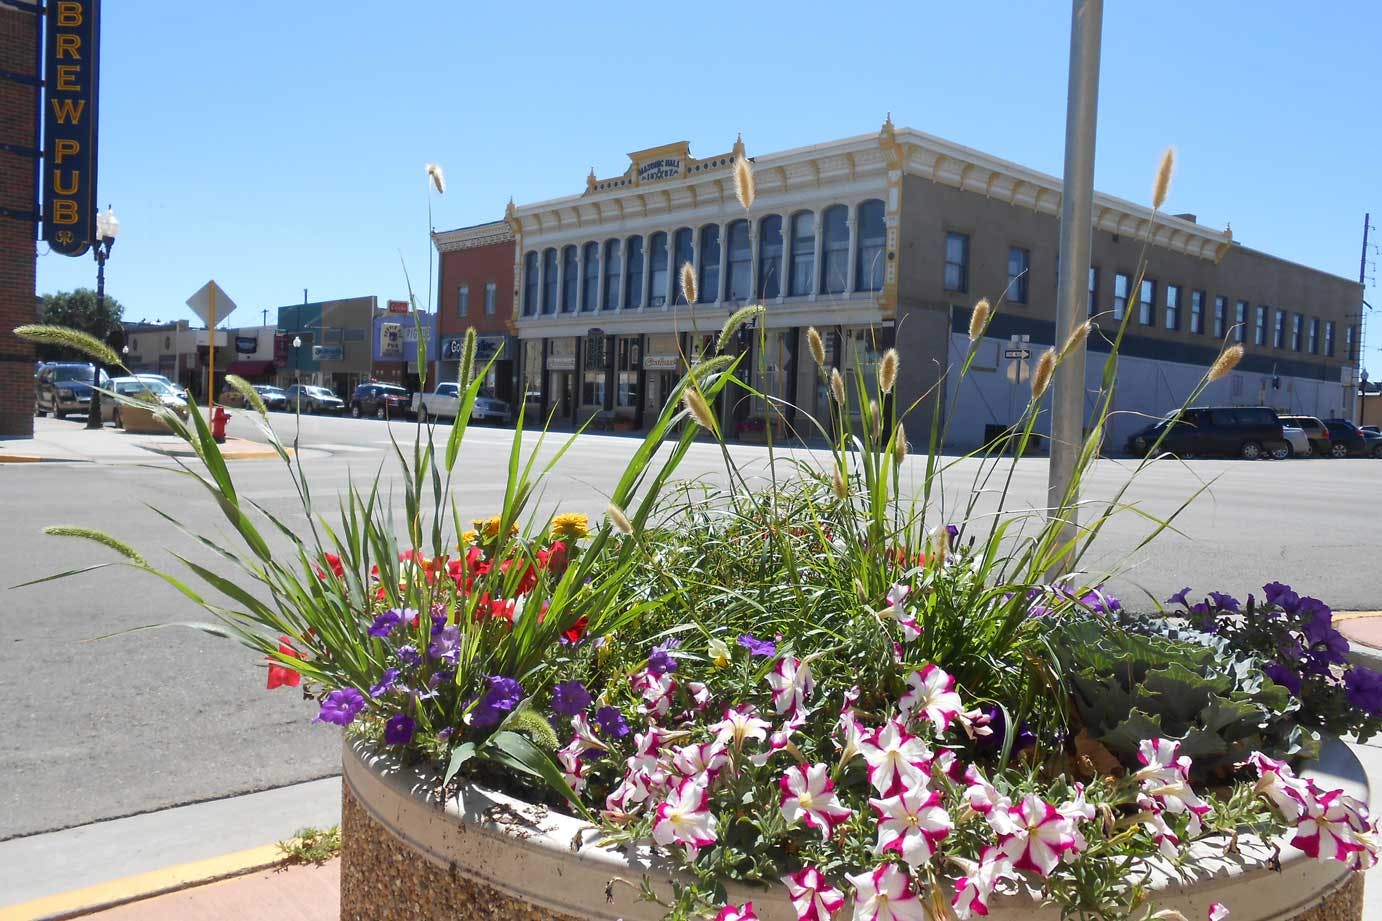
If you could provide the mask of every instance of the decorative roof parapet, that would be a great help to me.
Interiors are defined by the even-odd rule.
[[[499,220],[482,224],[445,231],[435,231],[432,235],[434,245],[438,252],[445,253],[512,241],[514,236],[511,226],[507,220]]]

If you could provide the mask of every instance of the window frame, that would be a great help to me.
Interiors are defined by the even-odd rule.
[[[623,291],[622,309],[640,309],[646,304],[646,293],[643,289],[647,254],[646,244],[643,235],[633,234],[624,239],[623,264],[621,268]]]
[[[1250,306],[1249,301],[1240,299],[1236,301],[1235,312],[1235,342],[1239,344],[1245,344],[1247,340],[1247,312]]]
[[[887,229],[886,206],[882,199],[873,198],[861,201],[855,206],[854,213],[856,223],[855,244],[855,277],[854,292],[859,293],[875,293],[881,291],[886,280],[887,260]],[[866,244],[865,230],[866,208],[869,221],[872,222],[872,214],[876,211],[878,234],[869,237]]]
[[[1205,320],[1206,292],[1201,289],[1192,289],[1190,293],[1190,314],[1188,330],[1192,335],[1203,335],[1205,331]]]
[[[547,247],[542,254],[542,282],[541,311],[544,316],[555,315],[558,311],[558,303],[559,289],[557,283],[557,279],[559,260],[558,250],[554,247]]]
[[[1182,286],[1178,284],[1172,284],[1168,283],[1165,288],[1165,317],[1164,328],[1170,331],[1180,331],[1180,305]]]
[[[1088,316],[1093,316],[1097,312],[1098,296],[1100,277],[1099,267],[1092,264],[1089,268],[1088,283],[1089,287],[1087,293],[1088,297],[1087,312]]]
[[[560,250],[559,259],[561,267],[561,284],[558,309],[560,313],[573,313],[578,311],[580,248],[575,244],[568,244]],[[492,311],[487,309],[486,313],[491,315]]]
[[[946,230],[943,242],[943,272],[942,287],[945,292],[969,293],[969,274],[971,259],[971,235],[962,231]],[[951,243],[957,242],[960,246],[959,261],[952,260]]]
[[[802,209],[790,215],[788,221],[788,242],[784,242],[788,252],[787,288],[786,297],[804,297],[815,293],[815,271],[816,213],[809,209]],[[810,222],[810,233],[801,233],[799,229],[803,219]],[[804,285],[798,285],[798,275],[804,275]],[[806,290],[798,290],[802,286]]]
[[[540,255],[537,250],[529,250],[524,257],[523,296],[522,310],[525,317],[536,316],[539,309],[540,296],[538,270]]]
[[[600,308],[600,287],[603,275],[603,267],[601,262],[602,246],[599,241],[591,240],[582,245],[580,254],[582,270],[579,312],[597,312]]]
[[[1336,325],[1334,320],[1327,320],[1325,323],[1325,357],[1335,357],[1336,347]]]
[[[493,281],[485,282],[483,311],[485,315],[490,316],[494,315],[497,310],[497,283]]]
[[[469,287],[468,283],[460,283],[457,289],[458,299],[457,316],[461,318],[468,318],[469,304]]]
[[[1126,315],[1131,294],[1131,283],[1132,279],[1130,273],[1118,272],[1115,276],[1114,293],[1112,305],[1113,320],[1121,321]],[[1118,294],[1121,286],[1122,294]]]
[[[696,234],[696,240],[700,250],[697,299],[698,303],[714,303],[719,301],[723,277],[721,261],[721,251],[723,228],[717,221],[698,227]],[[714,239],[712,244],[708,239],[712,230]],[[714,272],[714,278],[709,277],[709,272]]]
[[[1318,316],[1310,317],[1310,324],[1308,328],[1308,352],[1313,355],[1319,354],[1319,344],[1320,320]]]
[[[695,268],[695,231],[688,225],[676,229],[671,235],[669,242],[670,249],[669,268],[673,293],[672,304],[678,306],[687,304],[680,282],[682,266],[686,263],[691,263]],[[681,245],[684,239],[685,246]]]
[[[754,298],[763,300],[776,299],[782,295],[782,270],[785,252],[784,220],[781,214],[768,214],[759,218],[757,224],[757,267],[754,288]],[[770,239],[769,226],[776,226],[776,255],[769,253],[767,248],[773,245]]]
[[[1296,312],[1291,315],[1290,335],[1291,351],[1298,353],[1302,351],[1304,326],[1303,322],[1304,318],[1300,312]]]
[[[817,294],[844,295],[849,289],[850,241],[848,205],[837,203],[828,206],[821,211],[820,226],[817,231],[821,236],[821,260],[817,270]],[[839,283],[832,281],[833,269],[838,267]],[[838,232],[838,240],[832,235],[832,230]]]
[[[667,306],[667,285],[671,276],[670,235],[664,231],[656,231],[648,236],[645,246],[645,257],[648,273],[648,289],[645,293],[645,304],[651,308],[663,308]],[[660,285],[656,283],[655,276],[657,271],[655,259],[660,251],[663,265],[661,270],[663,279]],[[661,246],[655,244],[660,237]]]
[[[1158,285],[1157,280],[1145,278],[1141,282],[1138,304],[1139,308],[1138,315],[1139,325],[1150,328],[1156,328],[1155,315]]]
[[[1213,334],[1216,339],[1222,340],[1226,335],[1228,328],[1228,311],[1229,297],[1221,295],[1215,296]]]
[[[610,238],[604,241],[601,251],[601,270],[604,281],[602,301],[600,305],[602,312],[619,309],[622,294],[624,267],[622,242],[621,238]]]
[[[1011,303],[1026,305],[1029,297],[1030,285],[1031,249],[1010,244],[1007,265],[1008,283],[1005,292],[1006,300]],[[1019,260],[1020,267],[1015,274],[1014,270],[1014,256]]]
[[[1286,341],[1287,319],[1287,310],[1277,307],[1275,315],[1275,321],[1273,325],[1272,341],[1274,349],[1281,350],[1285,348]]]
[[[748,219],[740,218],[729,222],[725,228],[725,247],[724,300],[748,303],[753,300],[753,242]],[[734,238],[735,232],[742,227],[744,244],[742,251],[746,256],[736,259],[735,255]],[[746,281],[747,292],[741,294],[735,284],[736,269],[742,270]]]

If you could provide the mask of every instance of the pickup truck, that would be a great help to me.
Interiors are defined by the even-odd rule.
[[[454,419],[460,408],[459,384],[452,382],[438,383],[433,393],[415,393],[410,411],[423,420],[430,418]],[[481,395],[476,398],[469,418],[473,422],[487,421],[508,424],[513,421],[513,412],[508,404],[489,396]]]

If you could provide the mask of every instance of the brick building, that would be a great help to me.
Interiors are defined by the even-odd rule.
[[[517,388],[517,341],[514,335],[514,237],[507,221],[496,221],[434,234],[434,244],[439,252],[440,266],[437,297],[438,315],[439,380],[456,381],[465,330],[473,327],[477,334],[476,367],[482,367],[497,355],[485,387],[497,398],[513,405],[523,391]]]
[[[34,212],[36,208],[36,157],[14,152],[38,148],[39,44],[42,24],[35,5],[6,0],[0,3],[0,146],[0,180],[0,435],[28,437],[33,435],[35,348],[12,334],[13,327],[34,322],[36,314],[36,258]]]

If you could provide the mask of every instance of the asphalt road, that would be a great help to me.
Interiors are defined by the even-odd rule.
[[[13,590],[9,586],[56,571],[110,559],[102,548],[40,534],[48,523],[84,524],[116,534],[171,571],[179,567],[170,550],[209,559],[146,506],[158,506],[199,532],[226,533],[218,512],[198,484],[155,459],[156,470],[127,463],[0,465],[0,619],[0,839],[332,775],[337,771],[339,731],[308,722],[316,709],[291,690],[265,691],[265,674],[252,655],[232,643],[185,629],[164,629],[94,641],[95,637],[143,625],[202,617],[169,586],[118,567],[60,582]],[[1086,564],[1124,570],[1110,585],[1132,609],[1145,609],[1185,585],[1245,594],[1279,578],[1342,609],[1382,608],[1382,582],[1375,569],[1382,547],[1377,525],[1382,464],[1372,460],[1203,461],[1156,463],[1139,476],[1125,498],[1137,507],[1112,520]],[[388,424],[371,420],[305,418],[297,435],[314,494],[329,514],[336,494],[349,480],[368,481],[382,467],[393,483]],[[542,503],[598,515],[636,442],[627,436],[580,436],[545,485]],[[511,432],[480,427],[469,431],[454,480],[456,500],[464,517],[490,514],[499,498]],[[232,466],[241,492],[298,526],[306,524],[294,490],[280,463],[242,460]],[[1045,497],[1046,462],[1037,457],[1019,462],[1012,474],[1009,507],[1039,509]],[[1101,460],[1087,481],[1086,497],[1105,500],[1128,479],[1131,461]],[[724,481],[719,448],[699,443],[692,449],[680,475]],[[1154,526],[1146,517],[1173,513],[1204,482],[1212,485],[1152,547],[1132,551]],[[947,475],[945,498],[951,510],[973,489],[974,463],[964,461]],[[764,448],[744,445],[731,452],[751,473],[764,471]],[[252,436],[254,428],[237,412],[231,433]],[[274,423],[291,440],[297,421],[281,415]],[[911,488],[918,487],[924,463],[912,459]],[[395,422],[396,437],[411,439],[413,426]]]

